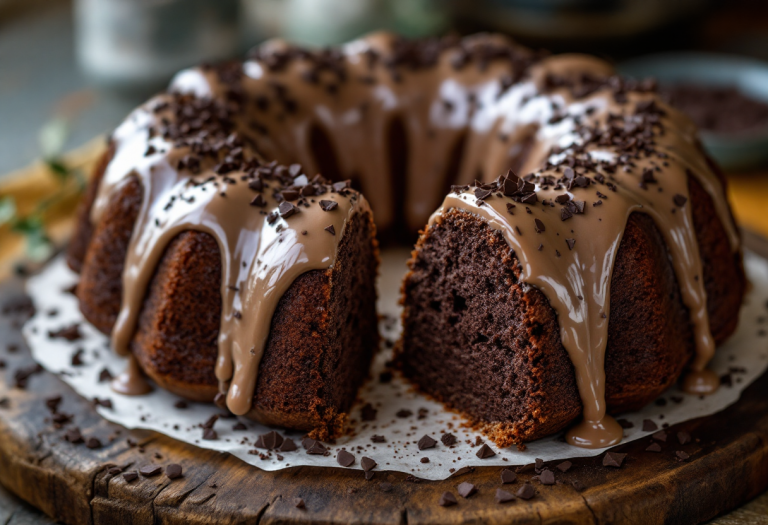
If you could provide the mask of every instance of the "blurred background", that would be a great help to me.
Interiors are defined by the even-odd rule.
[[[279,0],[0,0],[0,175],[26,165],[44,153],[40,148],[40,131],[51,141],[61,140],[57,133],[67,132],[62,148],[71,149],[116,126],[129,110],[162,88],[176,70],[202,62],[242,56],[247,49],[274,35],[312,46],[337,44],[374,29],[387,28],[412,37],[491,30],[507,33],[522,43],[558,52],[585,51],[615,62],[628,74],[663,76],[677,73],[676,81],[696,82],[703,74],[715,83],[731,84],[759,98],[768,99],[768,76],[754,79],[758,86],[740,84],[743,71],[758,76],[768,60],[768,2],[759,0]],[[738,168],[753,168],[755,159],[740,159],[724,159]],[[723,71],[735,59],[742,58],[739,71]]]
[[[189,65],[243,56],[248,49],[266,39],[279,36],[311,47],[338,44],[375,29],[388,29],[410,37],[489,31],[504,32],[525,45],[560,52],[589,52],[613,62],[626,76],[657,77],[667,98],[693,118],[701,127],[703,143],[729,175],[731,198],[739,222],[768,236],[768,220],[762,211],[768,202],[768,0],[0,0],[0,253],[8,231],[19,234],[28,254],[40,260],[50,253],[52,240],[66,239],[67,220],[83,186],[98,143],[136,106],[164,87],[175,72]]]

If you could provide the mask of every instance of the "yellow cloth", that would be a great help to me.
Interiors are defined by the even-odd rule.
[[[60,180],[43,161],[38,161],[29,166],[0,178],[0,199],[9,195],[15,199],[18,215],[25,216],[32,211],[38,203],[59,193],[63,187]],[[46,210],[43,216],[47,234],[56,247],[63,247],[73,228],[78,197],[73,194]],[[0,281],[12,274],[15,263],[24,260],[26,244],[24,236],[12,231],[8,224],[2,224],[0,228]],[[63,156],[63,161],[68,168],[81,170],[90,179],[94,166],[104,149],[104,137],[97,137],[81,147]]]
[[[754,173],[729,175],[729,197],[738,223],[768,238],[768,172]],[[53,195],[61,189],[61,184],[45,163],[40,161],[0,179],[0,198],[10,195],[15,198],[19,214],[28,214],[40,201]],[[77,199],[73,197],[64,200],[46,212],[44,217],[47,233],[57,247],[63,246],[71,232],[74,222]],[[12,273],[14,264],[24,258],[25,242],[24,237],[11,231],[8,225],[0,226],[0,281]],[[89,178],[94,166],[104,149],[104,137],[98,137],[63,157],[67,167],[80,169]]]

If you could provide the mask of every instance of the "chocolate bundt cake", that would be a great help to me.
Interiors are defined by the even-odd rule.
[[[188,398],[224,402],[231,411],[268,423],[315,431],[319,437],[338,435],[377,342],[374,281],[377,257],[374,229],[387,239],[409,239],[424,225],[404,287],[404,335],[397,354],[404,372],[416,385],[485,426],[500,443],[520,442],[558,431],[584,412],[588,427],[615,429],[605,411],[638,408],[676,380],[690,360],[702,388],[706,363],[718,343],[732,332],[744,286],[737,236],[716,170],[707,164],[689,122],[657,99],[652,83],[623,82],[603,61],[583,56],[549,56],[523,48],[496,34],[411,42],[387,34],[375,34],[337,49],[310,51],[275,40],[258,47],[247,60],[179,72],[168,90],[135,110],[110,138],[110,146],[85,200],[69,255],[70,265],[82,273],[77,292],[84,315],[102,331],[111,332],[114,347],[161,386]],[[135,373],[122,386],[133,389]]]

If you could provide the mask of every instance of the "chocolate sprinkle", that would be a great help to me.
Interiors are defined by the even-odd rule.
[[[516,472],[506,468],[501,471],[501,480],[502,484],[508,484],[516,482],[517,477]]]
[[[123,477],[126,482],[131,482],[138,478],[138,473],[135,471],[131,471],[123,473]]]
[[[355,460],[355,456],[345,450],[341,450],[337,455],[337,460],[338,464],[344,467],[349,467],[354,464]]]
[[[371,470],[377,466],[377,465],[376,461],[369,457],[364,456],[361,460],[361,466],[363,470],[367,472]]]
[[[609,451],[605,455],[602,462],[603,466],[617,468],[621,467],[623,462],[627,455],[628,454],[622,453],[618,453]]]
[[[425,434],[417,443],[419,450],[423,450],[428,449],[435,447],[437,441]]]
[[[446,446],[450,446],[455,444],[457,440],[455,436],[450,433],[446,433],[441,436],[441,442]]]
[[[532,499],[535,495],[535,489],[530,483],[526,483],[517,490],[516,495],[519,498],[523,499],[528,500]]]
[[[477,487],[475,485],[468,482],[463,482],[457,486],[457,491],[460,496],[466,499],[478,492],[477,491]]]
[[[162,467],[158,465],[152,464],[142,466],[139,470],[140,474],[145,477],[153,477],[157,475],[162,471]]]
[[[481,459],[486,459],[495,456],[496,454],[487,444],[483,444],[479,450],[477,451],[476,456]]]
[[[337,208],[338,206],[338,202],[330,200],[320,200],[319,204],[323,211],[329,212]]]
[[[446,491],[441,496],[438,502],[439,505],[443,507],[448,507],[456,505],[458,503],[454,495],[450,492]]]
[[[516,499],[514,495],[507,491],[500,489],[496,489],[495,498],[496,503],[501,504],[506,503],[512,501]]]
[[[165,472],[166,476],[170,479],[176,479],[182,476],[182,467],[178,464],[171,464],[166,467]]]
[[[555,485],[555,477],[552,471],[548,469],[544,469],[539,476],[540,482],[544,485]]]

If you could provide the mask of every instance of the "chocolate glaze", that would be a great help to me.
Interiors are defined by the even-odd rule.
[[[111,389],[120,394],[133,396],[146,394],[152,391],[152,387],[146,379],[136,358],[132,354],[128,356],[128,361],[125,370],[112,380],[110,384]]]
[[[227,394],[227,406],[237,415],[249,411],[261,353],[276,303],[295,278],[306,270],[331,267],[347,217],[368,205],[356,192],[327,193],[340,206],[329,213],[305,199],[293,215],[268,222],[266,213],[276,213],[286,183],[300,189],[307,179],[277,183],[264,179],[264,208],[248,206],[255,194],[247,185],[268,158],[283,164],[300,163],[310,175],[318,171],[320,153],[332,157],[337,176],[354,178],[369,197],[380,229],[394,227],[401,209],[407,230],[422,228],[450,185],[490,180],[514,165],[520,174],[534,173],[525,203],[518,196],[478,199],[468,186],[448,196],[436,214],[455,206],[477,214],[502,231],[521,262],[526,282],[543,290],[559,317],[562,341],[573,361],[586,421],[570,433],[570,442],[584,446],[603,446],[621,439],[620,428],[605,415],[603,362],[607,336],[609,287],[613,263],[627,218],[634,210],[649,213],[662,228],[695,330],[697,353],[691,369],[702,372],[715,349],[708,325],[698,252],[689,209],[672,198],[687,198],[687,171],[694,175],[712,197],[735,251],[739,242],[718,182],[698,149],[695,129],[686,118],[660,103],[647,86],[626,86],[604,62],[590,57],[570,55],[546,58],[496,35],[441,39],[415,44],[379,32],[335,50],[309,52],[275,40],[262,45],[247,62],[192,69],[177,74],[169,91],[134,111],[112,136],[115,151],[91,215],[97,221],[111,194],[133,175],[144,185],[144,201],[129,250],[125,272],[123,306],[112,336],[116,351],[126,353],[149,278],[167,243],[183,229],[207,231],[219,242],[223,261],[223,310],[216,374]],[[630,155],[614,170],[585,168],[577,156],[609,161],[624,154],[611,144],[590,143],[585,137],[633,115],[642,103],[650,123],[628,123],[621,140],[653,145],[654,154]],[[400,125],[405,143],[405,180],[398,192],[392,182],[392,128]],[[563,177],[565,165],[588,178],[587,187],[544,185],[542,176]],[[575,201],[586,201],[585,213],[560,221],[561,207],[552,200],[565,193]],[[598,171],[608,178],[615,191],[593,177]],[[652,170],[654,182],[641,182],[644,169]],[[202,161],[189,163],[188,156],[202,152]],[[324,151],[316,152],[318,134]]]

